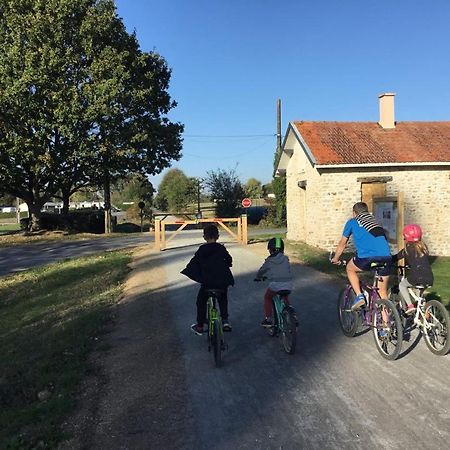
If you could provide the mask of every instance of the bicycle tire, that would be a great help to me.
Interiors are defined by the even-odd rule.
[[[348,295],[349,291],[347,287],[340,291],[338,298],[337,307],[338,321],[341,329],[344,335],[348,337],[354,337],[356,333],[358,326],[358,313],[354,311],[351,311],[352,299],[350,295]]]
[[[293,308],[288,306],[283,309],[282,314],[282,318],[281,331],[283,347],[286,353],[290,354],[294,354],[296,349],[297,335],[297,318],[295,312]]]
[[[221,366],[222,362],[222,353],[221,355],[222,350],[220,332],[220,325],[219,320],[215,320],[213,324],[213,328],[211,336],[211,342],[213,349],[213,354],[215,363],[215,367],[218,368]]]
[[[425,317],[426,323],[430,328],[424,326],[422,329],[426,345],[433,354],[440,356],[446,355],[450,348],[449,330],[450,328],[450,315],[443,304],[436,300],[428,300],[425,305]]]
[[[377,349],[384,358],[388,360],[395,360],[400,355],[403,338],[403,329],[400,317],[396,306],[391,300],[381,299],[377,299],[375,302],[375,308],[373,312],[373,334]],[[389,318],[389,323],[387,327],[383,322],[383,311]],[[381,335],[385,332],[385,336]]]

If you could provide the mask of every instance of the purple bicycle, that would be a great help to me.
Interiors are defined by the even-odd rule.
[[[360,328],[372,328],[373,334],[377,349],[382,356],[389,360],[394,360],[400,355],[403,338],[403,332],[401,320],[395,304],[390,300],[380,298],[378,284],[380,277],[379,272],[381,268],[386,266],[382,263],[372,263],[371,270],[374,272],[373,283],[369,284],[361,281],[361,289],[366,299],[366,304],[362,309],[355,311],[351,309],[355,297],[355,293],[349,283],[339,294],[337,308],[339,324],[344,334],[348,337],[354,337]],[[343,261],[344,266],[347,263]]]

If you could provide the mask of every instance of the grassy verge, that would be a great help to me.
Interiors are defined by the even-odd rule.
[[[128,271],[127,263],[131,260],[128,252],[109,252],[84,258],[74,259],[27,271],[20,274],[0,279],[0,338],[2,349],[0,356],[0,448],[18,449],[39,448],[52,448],[63,438],[60,428],[63,418],[74,408],[74,394],[80,381],[89,369],[87,359],[98,336],[105,331],[111,320],[112,307],[117,301],[122,291],[122,283]]]
[[[20,225],[18,224],[0,224],[0,235],[12,232],[15,232],[20,230]]]
[[[328,261],[329,255],[326,251],[301,243],[296,242],[294,243],[287,243],[287,248],[289,252],[297,258],[304,264],[326,273],[333,275],[342,279],[346,279],[346,275],[345,270],[341,267],[333,265]],[[432,288],[430,288],[428,294],[430,298],[437,297],[450,308],[450,257],[433,257],[431,259],[435,282]],[[354,255],[348,254],[344,254],[342,259],[348,259]]]
[[[33,234],[24,234],[21,232],[11,232],[7,234],[2,234],[0,231],[0,248],[38,243],[64,241],[81,240],[85,239],[112,238],[129,235],[126,233],[121,233],[121,232],[109,234],[77,233],[71,234],[59,231],[49,232],[44,231]]]

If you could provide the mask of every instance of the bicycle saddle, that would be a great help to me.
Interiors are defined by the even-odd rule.
[[[224,290],[222,289],[206,289],[207,293],[213,295],[220,295],[224,293]]]
[[[287,290],[280,290],[282,291],[278,291],[277,294],[278,295],[282,297],[288,296],[289,295],[291,291]]]

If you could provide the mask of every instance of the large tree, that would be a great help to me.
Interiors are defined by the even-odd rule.
[[[60,195],[67,205],[71,194],[83,186],[101,184],[107,186],[117,178],[129,173],[156,174],[180,157],[182,124],[169,122],[166,115],[175,105],[167,91],[170,79],[170,70],[160,54],[141,52],[135,35],[127,33],[122,21],[118,18],[113,0],[3,0],[0,6],[0,182],[4,192],[25,199],[33,220],[33,226],[37,227],[41,206],[53,196]]]
[[[186,176],[183,171],[175,168],[169,170],[164,176],[158,188],[158,194],[155,200],[155,202],[158,208],[164,211],[177,212],[185,212],[186,209],[189,203],[193,203],[196,199],[197,191],[197,181],[194,179]]]
[[[261,182],[255,178],[249,178],[244,187],[245,195],[247,197],[251,199],[257,199],[261,198],[263,194],[263,190]]]
[[[216,215],[219,217],[237,217],[239,214],[241,200],[244,196],[244,189],[235,171],[233,170],[227,171],[219,168],[217,171],[212,171],[208,172],[208,178],[204,181],[210,193],[211,197],[216,203]]]
[[[154,190],[152,183],[148,179],[148,178],[138,173],[127,177],[116,182],[113,188],[112,195],[112,199],[118,206],[124,202],[133,202],[137,204],[140,201],[144,201],[148,207],[152,205]]]

